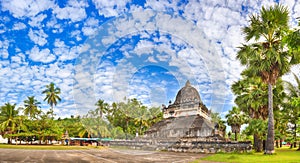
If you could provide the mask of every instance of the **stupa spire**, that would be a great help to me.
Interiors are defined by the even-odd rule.
[[[191,86],[191,84],[189,80],[188,79],[185,85],[186,86]]]

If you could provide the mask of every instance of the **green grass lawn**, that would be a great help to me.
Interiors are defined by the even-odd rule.
[[[55,145],[12,145],[4,144],[0,144],[0,148],[15,149],[23,149],[44,150],[78,150],[95,149],[101,149],[106,147],[102,147],[98,146],[99,147],[91,146],[71,146]]]
[[[262,153],[241,153],[243,154],[235,153],[220,153],[209,156],[196,161],[194,162],[201,162],[201,160],[211,161],[220,162],[242,163],[292,163],[300,163],[300,151],[296,151],[296,149],[289,149],[288,147],[284,147],[280,149],[275,149],[276,153],[277,154],[271,155],[265,155]]]

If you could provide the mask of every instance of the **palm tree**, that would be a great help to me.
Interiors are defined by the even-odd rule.
[[[252,135],[251,134],[255,135],[256,139],[256,141],[254,141],[254,147],[257,152],[261,152],[261,151],[263,147],[263,140],[266,134],[267,128],[267,122],[266,120],[256,119],[250,119],[249,124],[243,132],[244,132],[248,135]]]
[[[236,95],[235,102],[242,111],[246,113],[253,119],[261,119],[266,120],[268,115],[267,103],[267,88],[266,84],[263,83],[260,78],[256,77],[251,77],[244,75],[242,79],[234,83],[231,87],[232,91]]]
[[[225,117],[227,118],[227,124],[231,126],[232,133],[235,133],[235,141],[237,141],[237,135],[240,131],[241,125],[247,122],[247,118],[245,114],[241,110],[241,109],[237,107],[233,107]]]
[[[216,128],[219,132],[220,130],[224,138],[226,131],[226,127],[225,123],[227,123],[223,120],[222,119],[219,113],[215,112],[217,113],[212,112],[211,115],[211,120],[214,124],[215,122],[215,130]]]
[[[19,111],[15,108],[16,106],[16,104],[5,103],[5,105],[0,107],[0,131],[4,133],[5,134],[11,134],[15,132],[18,128],[18,123],[19,123],[18,119],[18,115]],[[8,144],[11,144],[11,140],[12,139],[8,138]]]
[[[137,118],[134,118],[134,123],[137,128],[136,127],[137,132],[135,133],[139,133],[137,134],[142,135],[144,129],[145,130],[150,125],[148,120],[151,118],[149,111],[146,106],[142,106],[136,110],[136,114],[133,116]]]
[[[296,64],[300,62],[298,54],[291,50],[294,48],[291,46],[299,46],[291,43],[288,47],[286,44],[293,41],[285,41],[285,38],[289,36],[288,33],[290,29],[288,25],[289,19],[289,12],[287,8],[281,5],[275,5],[268,8],[262,7],[260,14],[252,14],[250,17],[250,25],[241,29],[245,35],[245,41],[247,42],[251,41],[248,45],[244,44],[238,52],[237,57],[241,62],[241,64],[247,66],[252,75],[261,77],[262,81],[268,84],[268,131],[266,143],[266,147],[265,154],[271,154],[275,152],[274,147],[274,124],[273,105],[273,101],[272,86],[276,84],[278,78],[289,71],[292,64]]]
[[[59,95],[61,92],[60,88],[54,86],[56,85],[52,82],[48,85],[46,85],[46,90],[45,90],[41,93],[46,94],[46,96],[44,100],[45,102],[47,99],[47,103],[51,106],[51,110],[50,111],[52,115],[52,119],[53,117],[53,108],[54,104],[56,106],[58,101],[61,101],[61,97],[60,99]]]
[[[289,109],[288,110],[289,122],[293,124],[294,124],[294,134],[293,132],[294,140],[294,147],[296,147],[297,133],[297,124],[300,114],[300,107],[294,104],[294,99],[296,98],[300,98],[300,80],[294,73],[293,75],[297,85],[294,85],[290,82],[286,81],[286,90],[287,88],[290,103],[288,105]]]
[[[106,114],[108,112],[109,108],[108,109],[109,105],[108,104],[104,102],[104,100],[99,99],[96,104],[97,107],[96,112],[99,113],[100,118],[102,118],[103,114]]]
[[[247,76],[248,69],[247,71],[247,69],[242,73],[244,78],[234,83],[231,87],[232,91],[236,95],[235,102],[240,109],[245,113],[252,119],[262,120],[266,120],[268,116],[268,97],[268,87],[266,83],[263,83],[260,77],[251,77]],[[283,91],[282,80],[279,79],[276,85],[273,90],[274,98],[274,108],[275,110],[279,110],[281,104],[284,96]],[[260,140],[260,136],[255,131],[257,130],[253,130],[254,135],[254,148],[257,152],[261,152],[262,148],[262,140]]]
[[[40,113],[40,110],[38,108],[39,106],[37,105],[42,104],[36,100],[34,96],[26,97],[29,99],[25,100],[24,101],[24,105],[25,107],[23,111],[25,115],[29,116],[31,119],[36,118],[36,115]]]

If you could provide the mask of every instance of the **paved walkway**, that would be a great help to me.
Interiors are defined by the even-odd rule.
[[[0,162],[6,163],[25,162],[35,162],[42,163],[63,162],[82,163],[86,162],[105,163],[154,163],[181,163],[190,162],[196,159],[207,156],[206,154],[183,153],[165,152],[151,152],[147,151],[127,150],[104,149],[104,150],[93,149],[85,150],[32,150],[10,149],[0,149]]]

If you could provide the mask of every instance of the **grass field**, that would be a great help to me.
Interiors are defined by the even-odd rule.
[[[193,163],[201,162],[201,160],[211,161],[220,162],[242,163],[292,163],[300,163],[300,151],[296,151],[296,149],[290,149],[286,147],[279,149],[275,149],[276,153],[273,155],[265,155],[262,153],[245,153],[241,154],[237,153],[220,153],[209,156],[196,161]]]
[[[71,146],[55,145],[12,145],[4,144],[0,144],[0,148],[15,149],[26,149],[31,150],[29,149],[38,150],[78,150],[95,149],[100,149],[105,147],[103,147],[97,146],[99,147],[91,146]]]

